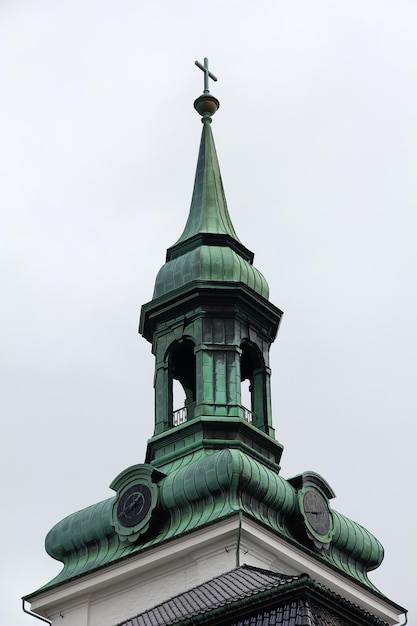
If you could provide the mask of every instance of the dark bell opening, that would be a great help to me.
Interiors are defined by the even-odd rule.
[[[195,363],[194,346],[191,341],[185,341],[176,345],[171,355],[171,367],[172,377],[180,382],[185,392],[186,404],[195,401],[196,389],[196,380]]]

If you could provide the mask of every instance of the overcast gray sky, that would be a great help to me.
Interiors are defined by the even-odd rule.
[[[140,306],[151,299],[154,279],[169,246],[180,236],[189,210],[201,125],[191,103],[203,90],[202,74],[193,64],[207,55],[219,81],[211,90],[222,102],[212,124],[232,221],[241,241],[255,253],[255,263],[269,281],[272,302],[285,311],[280,333],[272,349],[274,426],[283,445],[282,473],[286,478],[309,469],[321,473],[337,494],[333,507],[365,526],[383,542],[387,557],[371,578],[384,594],[411,610],[409,624],[417,620],[415,581],[416,544],[417,216],[416,206],[417,2],[389,0],[176,1],[2,0],[0,20],[2,171],[2,353],[2,539],[1,624],[24,626],[34,620],[21,612],[20,598],[50,580],[61,567],[44,553],[44,536],[65,515],[112,495],[108,486],[121,469],[144,460],[146,441],[153,433],[153,360],[148,343],[137,335]]]

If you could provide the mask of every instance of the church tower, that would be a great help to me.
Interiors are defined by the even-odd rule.
[[[367,530],[338,512],[329,504],[335,495],[326,480],[311,470],[285,480],[279,472],[283,446],[276,440],[272,421],[269,352],[278,332],[282,312],[270,302],[267,282],[253,264],[254,254],[239,241],[229,215],[211,127],[219,102],[209,91],[209,79],[217,80],[205,64],[195,63],[204,73],[204,93],[193,103],[203,125],[189,216],[181,236],[167,251],[166,262],[157,274],[152,300],[142,307],[139,331],[151,344],[155,362],[155,416],[153,436],[149,439],[145,461],[124,470],[110,483],[115,495],[65,518],[50,531],[45,542],[48,553],[64,565],[57,577],[22,600],[25,611],[56,626],[144,626],[148,624],[274,624],[278,626],[378,626],[398,624],[404,610],[380,593],[368,578],[368,572],[382,563],[383,547]],[[184,400],[179,407],[176,391],[179,387]],[[243,397],[242,386],[249,384],[249,394]]]
[[[256,450],[278,464],[282,450],[275,440],[272,424],[270,388],[269,349],[276,336],[282,312],[268,301],[268,286],[264,277],[253,265],[254,254],[239,241],[229,215],[211,128],[212,117],[219,107],[219,101],[210,95],[206,86],[205,92],[193,105],[200,115],[203,126],[190,212],[182,236],[167,251],[166,262],[157,275],[153,300],[142,308],[140,332],[151,343],[155,359],[155,432],[148,448],[147,461],[159,467],[174,455],[178,456],[178,438],[189,452],[200,447],[216,449],[227,447],[247,449],[251,455]],[[181,384],[185,398],[183,409],[173,405],[173,385],[175,380]],[[250,407],[242,406],[241,385],[247,378],[250,386]]]

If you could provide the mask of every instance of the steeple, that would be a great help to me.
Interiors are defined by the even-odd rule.
[[[177,251],[181,250],[181,245],[199,235],[207,234],[228,237],[240,244],[229,215],[211,127],[212,117],[219,107],[219,101],[211,95],[202,95],[194,102],[194,107],[202,116],[203,128],[197,164],[192,200],[188,219],[182,235],[177,242],[168,252],[168,260],[174,257]],[[254,254],[244,254],[252,259]]]
[[[152,301],[142,307],[140,332],[150,342],[156,359],[155,376],[155,436],[149,443],[147,460],[159,467],[174,456],[183,454],[173,442],[182,436],[192,450],[199,446],[207,447],[206,432],[209,421],[211,447],[238,446],[240,440],[251,446],[254,455],[263,455],[275,463],[279,463],[282,447],[275,441],[271,415],[269,349],[276,336],[282,312],[268,301],[268,286],[264,277],[253,265],[254,254],[239,241],[229,214],[211,127],[212,118],[220,106],[218,100],[208,90],[208,78],[216,79],[208,69],[207,58],[203,65],[196,63],[205,72],[204,93],[194,101],[194,108],[201,115],[203,126],[189,216],[182,235],[167,251],[166,262],[157,274]],[[173,384],[176,379],[184,389],[185,407],[174,406]],[[242,404],[241,384],[246,379],[250,382],[250,407]],[[188,440],[189,430],[199,431],[199,436]]]
[[[220,106],[219,100],[209,93],[205,74],[205,93],[195,100],[194,107],[201,116],[203,125],[191,204],[187,221],[181,237],[167,250],[166,263],[159,272],[155,282],[154,299],[182,286],[187,282],[198,279],[219,281],[224,280],[244,283],[265,298],[269,296],[269,289],[265,278],[253,265],[254,254],[239,241],[229,214],[211,126],[212,118]],[[204,67],[196,61],[197,66],[208,72],[209,76],[217,80],[208,70],[208,62],[206,58]]]
[[[144,623],[157,614],[160,623],[200,621],[211,625],[241,620],[259,623],[270,609],[284,617],[275,624],[286,624],[289,612],[299,624],[307,614],[305,600],[311,601],[308,624],[322,624],[325,615],[335,625],[351,623],[366,626],[398,623],[402,609],[383,596],[368,579],[368,572],[382,563],[383,547],[371,533],[329,506],[335,495],[329,484],[315,472],[307,471],[287,480],[280,475],[281,444],[274,437],[270,396],[269,350],[278,330],[282,312],[269,302],[266,281],[253,265],[253,256],[237,238],[227,208],[210,123],[220,103],[208,91],[208,78],[215,79],[204,60],[204,94],[193,104],[202,117],[203,130],[189,218],[182,236],[168,251],[166,262],[157,275],[153,299],[142,307],[139,332],[151,343],[155,361],[155,429],[147,447],[146,460],[123,470],[111,483],[114,496],[67,516],[52,528],[46,539],[47,553],[64,564],[61,572],[45,586],[24,598],[41,618],[59,625],[64,616],[66,626]],[[183,387],[185,407],[174,406],[173,382]],[[250,406],[244,406],[240,387],[245,379],[250,383]],[[199,584],[193,611],[189,613],[189,590]],[[216,598],[212,603],[199,604],[203,598]],[[243,601],[238,588],[245,590]]]
[[[174,248],[180,244],[199,234],[208,233],[218,235],[228,235],[233,239],[238,242],[228,211],[213,137],[210,126],[212,121],[212,117],[220,106],[219,100],[210,94],[208,81],[210,77],[217,82],[217,78],[208,70],[208,59],[204,58],[204,66],[197,61],[195,63],[204,73],[204,93],[194,101],[194,108],[202,117],[203,128],[197,166],[190,212],[184,231]],[[168,252],[169,258],[172,258],[172,248]]]

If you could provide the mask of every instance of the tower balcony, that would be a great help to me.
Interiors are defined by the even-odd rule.
[[[172,426],[175,427],[179,426],[192,419],[193,419],[194,415],[195,402],[194,402],[175,410],[172,414]],[[239,407],[242,411],[244,420],[250,424],[254,423],[256,417],[254,413],[250,410],[242,405],[239,405]]]

